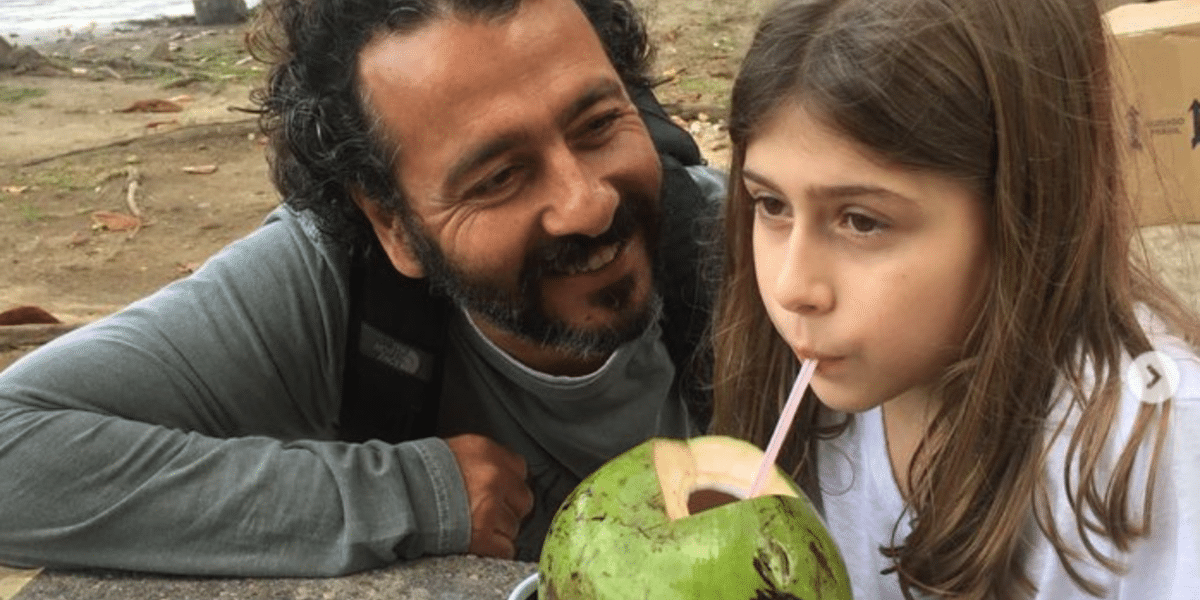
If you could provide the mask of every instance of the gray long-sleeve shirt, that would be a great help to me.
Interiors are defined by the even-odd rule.
[[[197,273],[110,317],[59,339],[15,363],[0,378],[0,562],[53,566],[89,566],[204,574],[309,575],[342,573],[419,555],[466,551],[470,536],[469,513],[458,467],[443,440],[429,439],[396,445],[379,443],[351,444],[335,441],[346,330],[348,256],[336,246],[322,243],[311,222],[281,208],[257,231],[214,256]]]
[[[195,574],[331,576],[422,555],[465,552],[470,540],[470,516],[461,473],[445,441],[433,438],[392,445],[376,441],[357,444],[336,441],[349,309],[349,257],[339,245],[325,242],[308,216],[281,207],[252,235],[229,246],[192,275],[108,318],[66,335],[21,359],[0,376],[0,563],[57,567],[98,567]],[[573,382],[532,376],[516,396],[502,390],[510,419],[493,419],[482,431],[526,455],[535,467],[550,459],[570,470],[590,468],[648,435],[686,435],[685,416],[653,386],[632,385],[656,399],[629,396],[629,386],[612,385],[616,376],[600,373]],[[555,433],[563,440],[583,439],[579,430],[532,426],[527,411],[556,394],[556,387],[591,386],[642,408],[634,418],[628,410],[612,410],[610,448],[594,448],[590,465],[555,453]],[[484,343],[473,342],[465,317],[454,337],[464,341],[452,381],[478,384],[448,386],[448,392],[488,394],[497,384],[471,373],[506,370]],[[646,335],[623,350],[604,369],[624,369],[661,384],[666,358],[657,335]],[[717,173],[702,168],[688,169],[711,200],[724,194]],[[544,474],[548,487],[564,485],[551,471]],[[555,507],[543,506],[538,509],[543,524]],[[579,427],[605,427],[592,419]],[[488,397],[470,401],[490,407]]]

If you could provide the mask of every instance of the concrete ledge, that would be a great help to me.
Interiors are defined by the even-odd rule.
[[[207,600],[211,599],[234,600],[475,600],[504,599],[521,580],[536,571],[536,564],[466,556],[428,558],[337,578],[291,578],[271,579],[183,577],[107,571],[44,571],[16,595],[14,600]]]

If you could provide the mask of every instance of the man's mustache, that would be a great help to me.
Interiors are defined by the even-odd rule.
[[[601,235],[593,237],[580,234],[574,234],[548,240],[539,245],[531,255],[534,270],[541,273],[566,272],[583,267],[594,253],[601,248],[628,241],[637,230],[638,226],[634,211],[628,201],[621,201],[614,215],[612,225]]]

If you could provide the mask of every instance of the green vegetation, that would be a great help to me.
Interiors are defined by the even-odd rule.
[[[90,183],[93,177],[69,166],[62,166],[48,169],[18,173],[12,180],[12,185],[25,185],[38,188],[60,191],[74,191],[92,187]]]
[[[262,64],[253,59],[240,47],[219,45],[197,49],[194,53],[176,57],[174,62],[178,66],[192,73],[195,78],[206,80],[236,83],[252,83],[265,78]]]
[[[716,108],[726,106],[729,85],[729,81],[721,78],[704,75],[689,77],[682,77],[669,86],[670,91],[663,95],[666,102],[681,102],[686,106],[712,107],[710,111],[724,112]]]
[[[22,219],[27,223],[34,223],[45,218],[45,214],[39,208],[29,201],[24,201],[19,203],[16,207]]]
[[[15,104],[33,98],[41,97],[47,94],[47,90],[42,88],[11,87],[0,85],[0,103]]]

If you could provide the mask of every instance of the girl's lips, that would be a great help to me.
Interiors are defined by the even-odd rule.
[[[828,361],[836,361],[841,359],[842,357],[818,353],[801,349],[802,350],[795,350],[794,352],[798,359],[802,361],[807,360],[817,360],[818,363]]]
[[[844,357],[835,357],[831,358],[827,358],[818,360],[815,372],[824,375],[842,365],[844,361]]]
[[[815,374],[820,375],[825,375],[839,368],[845,362],[845,357],[818,353],[810,351],[800,350],[794,352],[800,361],[809,360],[816,360],[817,364],[815,370]]]

